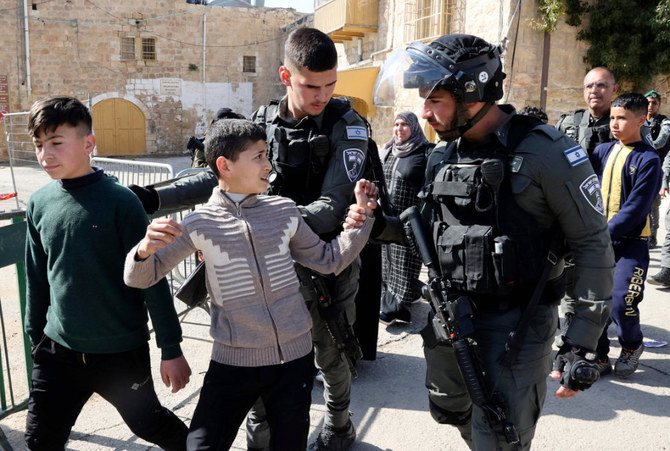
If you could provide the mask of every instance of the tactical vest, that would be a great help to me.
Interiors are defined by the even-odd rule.
[[[297,205],[307,205],[317,200],[321,196],[323,182],[332,156],[330,136],[334,126],[340,119],[349,124],[362,120],[366,125],[368,137],[366,159],[362,177],[376,182],[380,191],[379,196],[382,206],[386,210],[389,203],[383,200],[388,200],[382,166],[379,157],[376,144],[372,139],[369,123],[351,108],[347,99],[333,97],[325,107],[320,130],[311,118],[307,126],[300,128],[291,128],[281,124],[279,117],[279,108],[280,100],[273,100],[269,105],[260,107],[254,121],[266,127],[268,150],[268,157],[272,164],[277,175],[270,185],[268,194],[285,196],[295,201]]]
[[[651,136],[653,140],[657,139],[660,133],[663,120],[667,119],[667,117],[660,114],[655,115],[650,122]],[[665,145],[660,149],[656,149],[662,161],[668,153],[670,149],[670,140],[669,138]]]
[[[513,149],[530,130],[541,122],[534,118],[518,115],[513,117],[507,147],[461,151],[456,156],[458,143],[449,144],[433,171],[434,179],[423,191],[427,201],[433,201],[433,236],[443,277],[450,281],[450,292],[471,296],[474,300],[494,297],[514,297],[530,291],[539,278],[543,268],[547,244],[545,233],[534,218],[518,206],[514,199],[509,176]],[[436,147],[432,154],[441,154]]]
[[[600,144],[613,141],[614,139],[611,135],[609,123],[597,126],[595,126],[589,123],[590,114],[585,110],[581,109],[576,111],[571,115],[564,115],[559,129],[578,143],[591,155],[596,146]],[[609,111],[606,113],[609,115]]]
[[[345,100],[332,99],[325,108],[320,131],[315,123],[310,117],[305,121],[304,126],[297,128],[291,128],[278,118],[279,114],[279,100],[274,100],[268,105],[260,108],[256,116],[256,122],[266,127],[268,150],[268,158],[272,162],[276,175],[269,189],[269,194],[281,195],[292,199],[299,205],[306,205],[318,199],[320,195],[323,182],[332,155],[329,136],[335,123],[348,111],[353,111]]]

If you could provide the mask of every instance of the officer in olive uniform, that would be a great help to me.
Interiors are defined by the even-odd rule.
[[[331,98],[337,81],[337,52],[331,39],[319,30],[300,27],[290,35],[285,45],[285,65],[279,68],[280,81],[286,86],[287,95],[281,100],[262,107],[252,115],[252,120],[266,126],[268,154],[275,170],[275,177],[271,182],[270,193],[288,197],[296,202],[307,224],[322,238],[329,240],[339,232],[343,219],[352,200],[355,183],[362,176],[367,156],[369,131],[366,123],[351,107],[346,99]],[[323,374],[326,411],[323,428],[312,448],[318,450],[348,450],[357,434],[349,417],[351,374],[347,361],[343,360],[318,310],[317,294],[314,290],[311,271],[301,266],[296,266],[305,298],[312,314],[316,366]],[[183,207],[207,201],[217,181],[213,174],[208,171],[153,189],[132,188],[149,209]],[[360,261],[356,260],[340,275],[323,277],[332,301],[344,312],[350,325],[354,323],[356,310],[354,301],[358,288]],[[269,432],[261,404],[257,403],[247,422],[249,449],[265,449],[269,447]]]
[[[422,115],[442,139],[429,157],[421,211],[423,221],[432,232],[442,276],[447,280],[449,297],[467,296],[472,306],[476,355],[483,369],[486,384],[506,405],[511,421],[521,440],[516,444],[484,420],[485,414],[470,398],[450,344],[439,343],[430,325],[422,331],[427,368],[426,383],[429,393],[430,412],[437,422],[455,425],[468,445],[475,450],[529,449],[546,393],[546,378],[551,365],[551,349],[558,319],[557,306],[563,294],[562,261],[553,266],[536,308],[532,309],[524,344],[510,367],[498,363],[510,334],[516,329],[544,267],[551,235],[561,233],[574,256],[577,269],[574,290],[577,296],[574,319],[562,339],[573,347],[562,357],[564,374],[555,396],[567,399],[599,379],[592,354],[610,312],[614,258],[598,182],[584,150],[560,132],[532,117],[517,115],[511,106],[494,104],[502,95],[503,74],[498,47],[472,35],[446,35],[428,45],[415,42],[391,55],[378,76],[373,100],[377,106],[393,106],[400,89],[415,88],[424,100]],[[385,227],[376,237],[387,241],[408,242],[396,218],[385,218]]]
[[[661,162],[663,162],[670,149],[670,120],[666,116],[659,113],[661,99],[661,95],[653,89],[644,95],[648,100],[647,119],[648,126],[650,130],[653,146],[656,150],[660,158]],[[657,195],[651,210],[652,224],[652,232],[649,243],[650,248],[657,246],[657,233],[659,225],[659,213],[662,197]]]

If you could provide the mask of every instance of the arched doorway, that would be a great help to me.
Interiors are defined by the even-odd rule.
[[[96,136],[98,155],[103,156],[137,155],[146,153],[146,120],[141,110],[131,102],[121,98],[111,98],[100,101],[94,105],[92,111],[94,132]]]

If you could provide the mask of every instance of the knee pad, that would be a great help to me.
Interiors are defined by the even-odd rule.
[[[448,424],[458,426],[467,424],[470,420],[472,412],[472,406],[467,411],[461,412],[453,412],[445,410],[436,405],[432,400],[429,400],[429,410],[434,420],[440,424]]]

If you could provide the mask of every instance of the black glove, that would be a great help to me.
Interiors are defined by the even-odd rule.
[[[136,185],[132,184],[127,187],[138,197],[142,204],[147,214],[152,214],[158,210],[160,205],[160,201],[159,196],[155,189],[151,186],[143,187]]]
[[[200,150],[204,150],[204,145],[203,140],[198,138],[194,136],[191,136],[187,144],[187,149]]]
[[[559,371],[563,371],[560,381],[561,385],[576,391],[585,390],[591,387],[594,383],[598,381],[600,377],[596,362],[585,357],[585,351],[578,348],[574,348],[564,353],[557,355],[556,359],[558,363]]]

